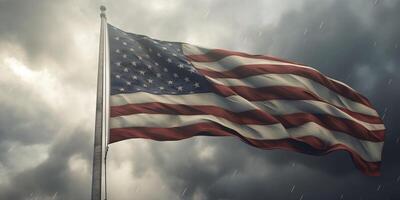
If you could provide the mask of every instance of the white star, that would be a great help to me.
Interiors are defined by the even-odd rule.
[[[127,81],[126,83],[127,85],[131,85],[131,82]]]
[[[127,45],[127,43],[125,42],[123,42],[123,45]]]
[[[141,56],[137,56],[139,60],[142,60],[142,57]]]
[[[180,63],[178,66],[180,68],[184,68],[184,65]]]
[[[150,58],[150,57],[147,53],[145,56],[146,58]]]
[[[120,49],[116,49],[115,51],[116,53],[120,53]]]
[[[114,63],[118,66],[122,65],[121,64],[121,62]]]
[[[153,41],[154,44],[158,44],[158,42],[157,41]]]
[[[123,91],[124,91],[124,88],[121,88],[118,90]]]
[[[137,47],[141,50],[143,49],[142,46]]]
[[[147,85],[145,84],[143,84],[143,87],[147,87]]]
[[[162,49],[167,50],[167,48],[166,47],[162,47]]]
[[[200,87],[200,86],[198,82],[197,82],[193,85],[197,88]]]
[[[193,73],[195,72],[195,68],[194,70],[193,68],[189,70],[192,74]]]
[[[168,69],[166,68],[163,69],[165,70],[163,71],[168,72]]]
[[[160,90],[164,90],[164,87],[160,86],[162,87],[159,87]]]
[[[159,78],[162,76],[160,75],[162,74],[158,73],[155,75]]]
[[[140,74],[144,75],[145,73],[145,71],[140,70],[140,72],[139,70]]]
[[[168,57],[167,62],[171,63],[173,61],[169,58]]]
[[[154,82],[153,81],[152,79],[148,79],[148,81],[150,84]]]
[[[131,77],[135,80],[137,79],[137,76],[135,75]]]
[[[172,44],[170,43],[167,44],[170,46],[172,46]]]
[[[178,91],[182,91],[183,89],[182,85],[181,87],[180,85],[178,88]]]
[[[187,77],[186,76],[184,80],[187,82],[189,82],[191,80]]]
[[[174,73],[173,76],[177,78],[179,77],[177,73]]]
[[[132,48],[128,49],[133,52],[135,50]]]
[[[119,40],[119,37],[116,37],[113,39],[118,40]]]
[[[128,72],[129,71],[128,68],[124,68],[124,72]]]
[[[119,79],[120,79],[120,75],[116,75],[115,77]]]
[[[173,83],[172,79],[171,81],[170,79],[168,82],[169,85],[172,85]]]
[[[159,64],[157,62],[153,63],[157,66],[159,66]]]
[[[136,66],[136,62],[132,61],[131,64],[134,66]]]
[[[149,69],[153,68],[152,67],[152,66],[148,64],[147,67]]]
[[[162,57],[160,53],[157,53],[158,58],[159,57]]]
[[[127,58],[127,55],[125,54],[123,54],[123,58]]]
[[[174,53],[172,55],[176,57],[178,55]]]

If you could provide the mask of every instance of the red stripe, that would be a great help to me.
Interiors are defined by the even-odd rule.
[[[343,150],[348,152],[351,156],[357,168],[358,168],[366,174],[372,176],[376,176],[380,175],[379,168],[380,170],[380,162],[368,162],[364,160],[353,150],[345,145],[339,144],[329,146],[317,137],[309,136],[298,138],[291,138],[276,140],[257,140],[246,138],[235,132],[235,131],[219,125],[210,123],[200,123],[198,124],[173,128],[146,128],[142,127],[134,128],[126,128],[110,129],[110,143],[112,143],[131,138],[144,138],[162,141],[186,139],[195,136],[228,136],[235,135],[242,139],[245,142],[253,146],[264,149],[282,149],[315,155],[324,155],[336,150]]]
[[[311,100],[323,102],[330,105],[335,107],[357,119],[370,123],[383,124],[382,120],[378,117],[355,112],[345,108],[334,105],[326,101],[314,94],[309,91],[302,88],[297,87],[285,86],[276,86],[256,88],[252,88],[244,86],[226,86],[214,83],[212,86],[214,87],[214,92],[222,96],[227,97],[234,95],[238,95],[244,98],[249,101],[256,101],[279,100]]]
[[[222,72],[215,71],[202,69],[198,69],[202,74],[210,77],[217,78],[235,78],[239,79],[251,76],[265,74],[291,74],[301,76],[317,82],[336,93],[353,101],[358,102],[372,108],[372,104],[368,100],[368,99],[355,91],[344,85],[331,80],[315,70],[287,65],[264,65],[248,65],[240,66],[230,70]]]
[[[229,120],[234,123],[244,125],[249,124],[264,125],[268,125],[280,123],[286,128],[291,128],[302,125],[309,122],[313,122],[329,130],[342,132],[363,140],[367,140],[376,142],[380,142],[384,140],[384,130],[370,131],[363,126],[351,120],[324,114],[299,113],[284,115],[271,115],[260,110],[253,110],[241,112],[232,112],[219,107],[211,106],[194,106],[158,103],[145,103],[143,104],[131,104],[119,106],[111,106],[111,117],[114,117],[141,113],[154,114],[188,115],[211,115]]]
[[[241,52],[230,51],[221,49],[213,49],[204,54],[194,55],[185,55],[187,59],[191,61],[198,62],[215,62],[224,58],[228,56],[239,56],[249,58],[261,59],[270,60],[276,61],[289,63],[294,64],[298,64],[293,62],[278,58],[270,56],[262,55],[253,55]]]

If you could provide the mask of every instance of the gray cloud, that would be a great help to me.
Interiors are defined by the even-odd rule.
[[[282,1],[278,3],[269,1],[143,1],[133,2],[121,0],[107,3],[109,22],[125,30],[139,33],[166,40],[193,42],[200,45],[269,54],[313,66],[328,75],[352,86],[368,97],[384,117],[388,131],[384,152],[383,175],[379,177],[367,177],[356,170],[347,154],[343,152],[337,152],[321,157],[277,150],[271,151],[260,150],[245,144],[236,138],[199,137],[177,142],[160,142],[141,140],[131,140],[112,144],[109,156],[109,199],[116,199],[212,199],[301,199],[340,199],[342,194],[344,199],[399,199],[400,173],[400,160],[396,154],[400,149],[397,118],[400,119],[400,108],[396,103],[400,101],[400,94],[396,93],[400,79],[400,50],[399,43],[400,27],[395,23],[399,17],[400,2],[393,0],[363,1],[346,2],[342,1]],[[98,2],[92,1],[73,2],[57,1],[13,1],[0,2],[0,112],[0,199],[88,199],[90,191],[91,154],[94,117],[94,103],[99,22],[98,15]],[[12,66],[10,58],[18,61],[16,66]]]

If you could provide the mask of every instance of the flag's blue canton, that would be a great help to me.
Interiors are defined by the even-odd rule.
[[[110,60],[111,86],[111,95],[122,93],[147,92],[154,94],[186,94],[208,92],[210,86],[207,80],[186,60],[181,47],[181,43],[160,41],[144,36],[125,32],[108,24]]]

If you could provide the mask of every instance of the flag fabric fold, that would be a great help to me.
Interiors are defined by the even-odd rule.
[[[264,149],[283,149],[315,155],[322,155],[338,150],[348,151],[357,168],[368,175],[379,175],[385,127],[377,112],[366,98],[347,85],[323,75],[319,71],[307,66],[272,57],[217,49],[208,49],[185,43],[163,41],[123,31],[109,24],[108,28],[110,61],[110,143],[132,138],[144,138],[162,141],[171,140],[178,140],[200,135],[211,136],[236,136],[248,144]]]

